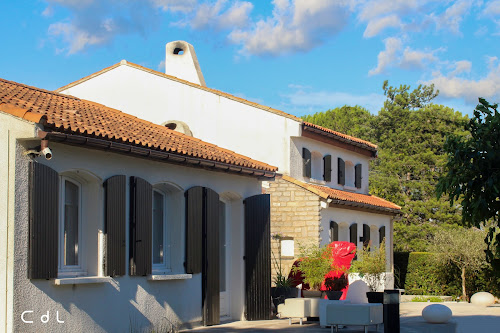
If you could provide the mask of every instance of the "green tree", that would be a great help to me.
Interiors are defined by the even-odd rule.
[[[475,228],[463,229],[465,228],[455,228],[440,232],[435,235],[430,249],[435,253],[435,258],[441,265],[445,267],[449,265],[456,267],[460,270],[461,274],[462,288],[462,300],[468,300],[468,296],[466,286],[466,279],[475,277],[479,271],[487,265],[484,252],[486,245],[484,242],[485,232]]]
[[[375,141],[379,146],[379,158],[371,162],[370,193],[380,196],[402,206],[402,220],[395,223],[394,242],[396,251],[426,251],[430,241],[435,233],[441,229],[443,224],[457,224],[460,220],[459,206],[450,206],[446,197],[436,198],[435,187],[444,167],[446,156],[443,146],[447,136],[453,134],[464,135],[463,126],[468,119],[450,108],[441,105],[429,104],[438,93],[433,86],[419,86],[411,92],[409,86],[403,85],[398,88],[391,87],[386,80],[383,87],[387,100],[373,123],[375,130]]]
[[[487,247],[487,260],[498,270],[500,269],[500,235],[499,231],[500,193],[500,152],[498,148],[500,144],[500,115],[498,111],[498,104],[490,104],[484,98],[479,98],[479,103],[476,107],[473,118],[464,126],[470,134],[466,136],[456,135],[449,135],[444,147],[448,157],[445,168],[446,172],[440,180],[437,186],[437,193],[439,197],[446,193],[450,196],[451,205],[457,202],[461,204],[463,222],[467,225],[482,227],[491,222],[486,239]]]
[[[323,112],[319,112],[312,115],[307,115],[302,117],[303,120],[309,122],[346,134],[354,136],[369,141],[373,139],[374,130],[373,129],[372,122],[375,117],[367,110],[359,106],[346,106],[348,105],[342,107],[333,109]]]

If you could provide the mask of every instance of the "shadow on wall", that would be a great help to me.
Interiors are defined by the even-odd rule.
[[[32,284],[36,287],[36,295],[48,297],[58,306],[48,305],[46,309],[41,305],[37,305],[33,312],[25,317],[34,321],[32,324],[23,323],[20,318],[21,314],[15,314],[16,318],[20,322],[15,326],[25,332],[37,332],[49,330],[53,332],[68,332],[69,326],[71,331],[90,332],[142,332],[146,329],[162,332],[170,332],[172,328],[180,327],[181,321],[179,315],[174,312],[169,305],[169,301],[182,299],[181,290],[186,290],[185,281],[168,281],[168,289],[163,282],[145,281],[145,277],[130,277],[126,276],[115,279],[112,283],[54,286],[51,281],[32,280]],[[193,312],[193,300],[201,300],[192,293],[188,302],[180,305],[178,311],[185,313]],[[50,310],[50,321],[46,324],[42,324],[39,318]],[[59,318],[65,323],[57,323],[55,311],[59,311]],[[199,306],[200,317],[192,320],[201,320],[201,306]],[[44,298],[33,295],[34,300]],[[26,309],[34,307],[34,305],[28,305]]]

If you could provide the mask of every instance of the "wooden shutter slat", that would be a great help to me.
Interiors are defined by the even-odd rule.
[[[357,247],[357,223],[353,223],[349,228],[350,232],[350,242],[355,244]]]
[[[355,167],[355,187],[357,188],[361,188],[362,172],[362,164],[357,164]]]
[[[30,166],[29,191],[29,231],[28,254],[28,279],[48,279],[57,278],[58,268],[58,227],[59,223],[58,219],[59,209],[59,176],[57,172],[49,167],[39,163],[31,162]]]
[[[104,183],[105,191],[105,222],[106,244],[106,276],[116,276],[125,275],[125,269],[126,230],[126,176],[122,175],[109,177]]]
[[[152,185],[140,177],[131,177],[130,181],[131,185],[130,226],[130,275],[135,276],[143,276],[151,274],[152,270]]]
[[[345,163],[343,159],[342,158],[338,158],[338,184],[343,185],[345,185]]]
[[[379,243],[383,243],[382,242],[385,238],[385,228],[386,230],[385,226],[383,226],[379,228]]]
[[[324,167],[324,173],[323,177],[325,181],[330,182],[331,180],[331,170],[332,172],[331,163],[331,155],[327,155],[323,157]]]
[[[266,320],[270,318],[271,304],[270,283],[271,279],[270,218],[270,197],[267,193],[250,197],[245,200],[245,285],[246,307],[246,320]]]
[[[311,176],[311,153],[307,148],[303,148],[303,176],[306,177],[310,178]]]
[[[220,323],[220,283],[219,279],[220,275],[219,236],[219,195],[214,191],[208,188],[204,188],[204,202],[203,245],[203,258],[202,289],[203,321],[205,326],[215,325]]]
[[[363,246],[367,247],[370,243],[370,226],[366,224],[363,224]]]
[[[338,236],[339,230],[339,228],[337,223],[333,221],[331,221],[330,224],[330,242],[337,241],[339,240],[339,234]]]
[[[197,186],[189,189],[185,192],[186,204],[186,258],[185,267],[186,273],[193,274],[202,273],[202,244],[203,210],[203,187]]]

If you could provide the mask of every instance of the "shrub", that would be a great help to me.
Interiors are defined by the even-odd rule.
[[[444,295],[446,288],[446,279],[443,275],[441,270],[437,265],[433,259],[433,254],[425,252],[413,252],[409,254],[406,278],[404,287],[406,294],[413,295]]]
[[[386,270],[385,249],[385,240],[378,247],[371,251],[369,246],[364,247],[357,252],[358,259],[352,263],[349,272],[352,273],[359,273],[360,275],[367,284],[371,291],[375,291],[377,286],[380,282],[382,278],[383,274]]]
[[[439,298],[441,297],[433,296],[429,297],[421,296],[417,296],[412,299],[412,302],[443,302],[443,299]]]

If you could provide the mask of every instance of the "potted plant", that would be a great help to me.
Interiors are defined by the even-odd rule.
[[[369,246],[363,247],[363,249],[357,252],[357,260],[353,261],[349,270],[349,273],[357,273],[362,280],[367,283],[370,290],[367,294],[369,303],[383,303],[383,292],[377,291],[382,283],[386,269],[385,240],[379,246],[372,251]]]
[[[297,266],[292,269],[295,273],[299,272],[303,274],[305,284],[308,284],[313,292],[308,292],[307,290],[303,290],[304,296],[315,297],[321,297],[322,292],[320,290],[322,284],[325,279],[325,277],[332,269],[332,263],[327,246],[320,247],[314,244],[307,245],[299,245],[300,253],[300,258]]]
[[[325,292],[329,300],[338,300],[342,297],[343,291],[342,291],[348,284],[348,280],[344,273],[341,276],[333,278],[331,277],[326,278],[324,284],[326,290]]]
[[[281,248],[280,243],[283,236],[278,233],[272,235],[273,240],[277,241],[278,245],[278,256],[275,255],[274,251],[272,251],[273,260],[274,268],[276,272],[276,275],[273,282],[275,286],[271,288],[271,293],[275,307],[279,304],[283,302],[285,298],[293,297],[297,297],[297,292],[295,288],[291,288],[291,281],[288,277],[283,274],[282,262],[281,257]]]

